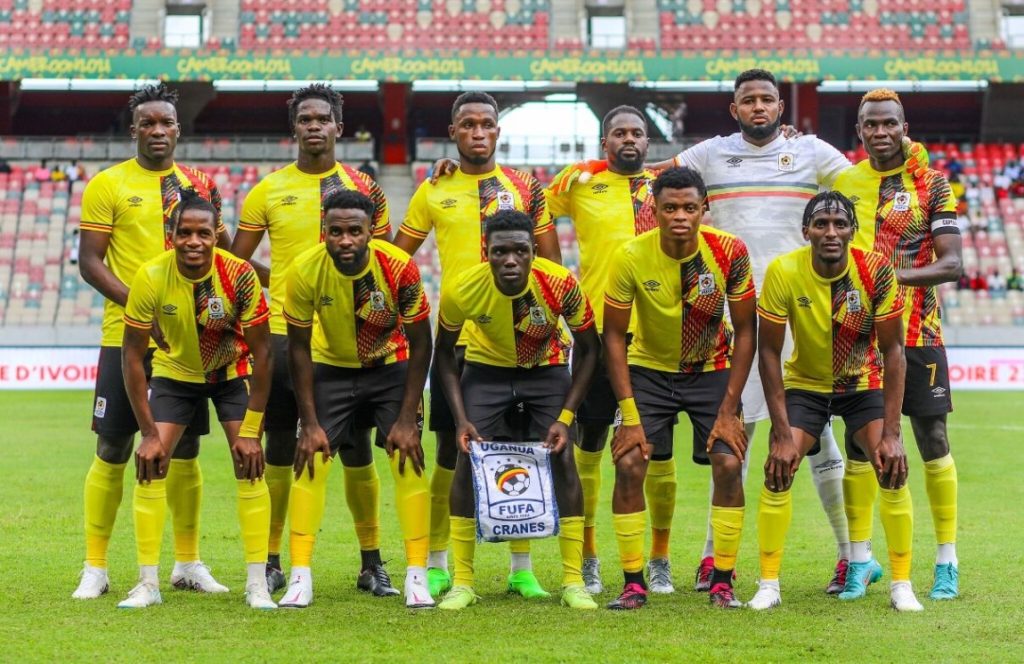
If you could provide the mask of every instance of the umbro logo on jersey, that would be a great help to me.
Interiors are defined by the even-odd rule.
[[[603,183],[595,184],[591,189],[593,193],[598,194],[606,193],[608,189],[608,185]]]
[[[725,162],[732,168],[738,167],[742,163],[743,159],[738,157],[733,156]]]
[[[661,283],[655,280],[647,280],[642,283],[646,291],[651,292],[656,292],[660,289]]]
[[[805,296],[797,297],[798,306],[806,308],[810,308],[812,302],[809,298]]]
[[[325,295],[321,297],[319,303],[321,307],[330,306],[333,302],[333,298]]]
[[[944,396],[946,392],[946,389],[940,386],[937,386],[931,390],[932,394],[937,398]]]
[[[140,207],[144,199],[138,196],[131,196],[128,200],[130,207]]]
[[[298,200],[297,196],[289,195],[281,198],[281,205],[286,206],[291,206],[296,204]]]
[[[482,325],[489,324],[493,319],[489,316],[484,314],[476,318],[476,322]]]
[[[457,204],[457,200],[453,198],[447,198],[441,202],[442,208],[445,209],[449,209],[454,208]]]
[[[177,306],[170,304],[162,306],[163,313],[167,315],[176,315],[177,310]]]

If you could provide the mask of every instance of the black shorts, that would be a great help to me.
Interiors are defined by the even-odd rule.
[[[435,356],[429,371],[430,397],[429,429],[434,432],[443,431],[452,431],[456,429],[455,419],[447,400]],[[457,363],[457,371],[461,376],[465,367],[466,346],[456,346],[455,350]]]
[[[652,458],[669,459],[673,453],[673,426],[678,421],[677,414],[684,411],[688,416],[693,427],[692,458],[694,462],[703,465],[711,465],[706,448],[708,438],[717,418],[719,408],[726,393],[730,372],[726,370],[689,374],[660,371],[633,365],[629,365],[631,385]],[[734,454],[723,441],[715,441],[712,453]]]
[[[353,441],[352,432],[366,422],[378,429],[376,444],[382,447],[399,414],[406,384],[407,362],[399,362],[393,364],[369,368],[346,368],[320,363],[314,363],[314,398],[317,417],[329,440],[333,452]]]
[[[189,424],[199,411],[208,414],[207,399],[212,400],[220,422],[243,421],[247,409],[249,394],[247,379],[238,378],[216,383],[193,383],[162,377],[151,378],[149,402],[154,421],[178,424]]]
[[[460,382],[466,416],[483,438],[490,440],[500,439],[515,440],[526,434],[533,440],[544,440],[550,427],[559,416],[572,381],[568,368],[563,365],[524,368],[502,367],[466,362]],[[524,428],[510,425],[508,410],[519,403],[524,404],[528,422]],[[570,428],[570,437],[575,441],[575,426]]]
[[[98,434],[112,436],[131,436],[140,430],[129,400],[124,381],[121,360],[121,347],[108,347],[100,348],[94,399],[92,430]],[[197,436],[206,435],[209,431],[209,415],[207,409],[198,409],[193,419],[187,422],[186,436]],[[144,369],[147,380],[152,376],[152,360],[155,350],[151,348],[144,357]]]
[[[289,372],[288,353],[288,340],[287,335],[271,334],[271,348],[273,356],[273,367],[270,390],[264,421],[264,430],[268,432],[275,431],[287,431],[296,432],[298,420],[298,411],[293,386]]]
[[[867,390],[843,394],[818,393],[799,389],[786,389],[785,394],[787,413],[791,427],[799,428],[816,439],[820,438],[823,429],[833,415],[842,417],[845,423],[848,439],[871,421],[883,419],[884,413],[884,403],[881,389]],[[821,449],[818,441],[809,453],[813,455]]]
[[[923,417],[943,415],[952,411],[952,405],[947,357],[944,347],[909,347],[905,349],[906,365],[905,391],[901,414],[912,417]]]
[[[614,422],[616,411],[618,407],[617,401],[609,379],[602,345],[599,361],[590,384],[583,400],[577,410],[576,421],[583,425],[611,426]],[[574,353],[572,366],[574,372],[577,366],[577,357]],[[632,334],[627,334],[626,339],[627,349],[631,341]]]

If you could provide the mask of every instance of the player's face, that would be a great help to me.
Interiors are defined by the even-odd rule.
[[[152,101],[140,105],[134,110],[130,136],[136,141],[137,153],[148,160],[157,162],[172,158],[180,132],[175,108],[171,103],[160,101]]]
[[[662,237],[676,242],[689,243],[695,241],[703,216],[705,203],[698,190],[692,186],[684,189],[662,189],[655,200],[655,213]]]
[[[534,240],[531,234],[525,231],[496,231],[490,235],[487,246],[488,258],[495,282],[501,292],[506,295],[517,295],[526,288],[534,255]]]
[[[866,102],[861,109],[858,118],[857,133],[870,157],[877,161],[883,162],[888,161],[902,154],[902,141],[908,130],[908,126],[904,119],[901,107],[895,101],[888,100],[875,102]]]
[[[189,209],[180,215],[174,231],[173,243],[179,268],[183,273],[204,274],[210,267],[216,242],[216,219],[209,211],[194,209]]]
[[[628,174],[640,172],[646,159],[648,148],[648,137],[644,121],[633,113],[620,113],[612,119],[607,134],[602,138],[601,146],[605,153],[610,165],[615,171]]]
[[[734,94],[734,101],[730,106],[730,113],[738,122],[741,132],[747,136],[756,140],[761,140],[774,136],[780,124],[784,103],[780,100],[778,90],[768,81],[755,80],[743,82]]]
[[[365,267],[368,251],[368,244],[371,238],[369,218],[364,210],[357,209],[330,209],[324,219],[325,243],[326,249],[339,271],[345,274],[355,274]]]
[[[852,221],[842,209],[834,208],[830,208],[813,213],[808,225],[803,230],[804,238],[810,242],[815,257],[823,263],[830,264],[841,262],[845,256],[854,231]]]
[[[333,155],[337,137],[341,134],[343,127],[342,122],[336,122],[333,117],[331,105],[327,101],[313,98],[302,101],[296,109],[296,118],[293,130],[298,143],[300,152],[311,155],[316,156],[326,153]]]
[[[493,157],[500,134],[497,115],[493,107],[483,103],[466,103],[459,108],[449,129],[450,138],[455,142],[461,159],[473,165],[484,165]]]

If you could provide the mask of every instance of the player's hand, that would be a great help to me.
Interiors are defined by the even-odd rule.
[[[773,430],[770,434],[770,446],[769,455],[765,465],[765,475],[768,488],[773,491],[787,491],[791,485],[800,461],[799,451],[790,431],[779,434]]]
[[[473,442],[483,442],[483,440],[471,422],[466,421],[458,424],[456,434],[457,443],[461,452],[468,455],[470,452],[470,444]]]
[[[164,446],[158,434],[154,433],[143,437],[135,455],[136,465],[136,479],[141,484],[147,484],[153,480],[166,476],[169,460],[169,451]]]
[[[907,479],[908,469],[905,449],[898,435],[889,435],[883,434],[882,438],[874,453],[872,461],[881,486],[890,489],[897,489],[902,487]]]
[[[230,447],[232,457],[241,475],[240,479],[247,479],[253,483],[263,477],[265,464],[263,451],[258,439],[238,436]]]
[[[153,340],[161,350],[168,353],[170,352],[170,348],[159,325],[157,318],[154,318],[151,325],[150,335]]]
[[[570,439],[570,432],[568,426],[559,421],[555,421],[549,428],[544,443],[544,447],[550,449],[552,454],[559,454],[564,450]]]
[[[593,176],[608,169],[608,160],[588,160],[590,161],[576,162],[566,167],[555,176],[549,186],[550,192],[556,196],[561,195],[569,191],[574,183],[578,181],[583,185]]]
[[[794,126],[786,124],[781,124],[779,128],[782,135],[785,139],[790,139],[802,137],[805,134]]]
[[[434,162],[431,175],[429,180],[432,185],[436,185],[440,177],[452,175],[459,170],[459,162],[446,157]]]
[[[903,156],[905,157],[905,167],[907,172],[915,179],[923,177],[929,168],[930,164],[930,156],[925,145],[922,143],[913,141],[908,137],[904,136],[902,143]]]
[[[393,458],[395,451],[399,452],[399,474],[403,476],[407,459],[412,464],[412,468],[416,475],[420,476],[425,468],[424,456],[421,441],[420,431],[414,419],[405,419],[399,418],[392,427],[386,439],[385,448],[389,458]]]
[[[295,480],[299,479],[304,468],[308,470],[310,480],[314,477],[315,456],[317,452],[322,452],[324,460],[329,460],[331,456],[330,445],[325,432],[318,423],[302,424],[296,447],[294,466]]]
[[[748,444],[748,440],[742,419],[734,414],[719,413],[707,440],[706,451],[710,454],[716,440],[720,440],[727,445],[742,463]]]
[[[616,430],[612,440],[611,450],[613,463],[616,463],[634,448],[639,448],[641,454],[645,460],[649,460],[649,451],[645,433],[641,424],[628,426],[626,425],[620,425]]]

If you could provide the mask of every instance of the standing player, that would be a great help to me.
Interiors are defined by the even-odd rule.
[[[509,408],[523,401],[530,418],[530,435],[552,450],[551,464],[559,517],[559,543],[563,567],[562,604],[575,609],[597,609],[596,603],[585,590],[582,575],[583,506],[582,491],[572,455],[564,450],[573,437],[570,427],[596,365],[599,348],[591,306],[569,270],[543,258],[534,258],[536,221],[518,210],[503,210],[485,220],[485,246],[488,262],[466,270],[441,296],[436,352],[440,378],[457,423],[459,453],[451,494],[451,537],[455,562],[454,585],[438,608],[458,610],[477,602],[473,589],[476,524],[469,451],[471,443],[514,436],[504,419]],[[464,369],[459,367],[455,350],[465,322],[472,320],[478,324],[468,328]],[[577,344],[573,352],[581,356],[571,377],[566,365],[571,344],[561,326],[563,318]]]
[[[385,241],[371,240],[375,205],[369,197],[354,191],[337,191],[324,200],[325,246],[314,246],[299,254],[289,272],[284,314],[288,323],[289,361],[302,424],[294,464],[296,479],[291,491],[290,516],[291,581],[280,606],[302,608],[312,603],[311,561],[314,543],[322,522],[331,456],[339,452],[344,467],[364,468],[373,462],[369,439],[350,435],[358,413],[369,413],[384,436],[395,483],[397,511],[405,540],[408,569],[405,585],[406,606],[425,609],[434,605],[426,584],[429,497],[417,419],[431,353],[429,309],[417,268],[408,255]]]
[[[733,595],[732,580],[744,516],[742,468],[747,442],[742,420],[740,396],[752,363],[756,333],[754,286],[746,246],[734,235],[701,225],[707,192],[699,174],[688,168],[672,168],[660,174],[652,185],[658,228],[627,242],[612,259],[605,297],[605,347],[609,377],[622,414],[622,422],[613,439],[612,454],[617,469],[612,509],[625,579],[623,593],[607,606],[612,609],[637,609],[646,603],[647,590],[642,571],[642,545],[645,515],[644,485],[650,459],[671,457],[674,421],[680,410],[688,414],[693,425],[693,460],[712,467],[713,480],[712,524],[714,531],[714,557],[710,602],[725,609],[742,606]],[[627,335],[635,305],[635,335],[627,353]],[[725,319],[727,302],[732,326]]]
[[[207,409],[207,400],[212,399],[230,445],[238,491],[238,511],[248,573],[245,598],[252,608],[274,610],[265,575],[271,500],[263,476],[264,461],[259,439],[269,388],[271,365],[267,306],[253,267],[221,249],[215,249],[219,212],[214,205],[199,196],[186,194],[177,209],[172,234],[174,249],[143,264],[134,276],[126,306],[122,361],[126,389],[143,437],[136,454],[137,480],[133,502],[140,580],[118,608],[142,608],[161,603],[157,573],[167,497],[167,473],[170,456],[197,411]],[[158,321],[167,345],[153,356],[153,379],[147,383],[145,366],[150,332]]]
[[[947,360],[942,337],[936,284],[956,281],[962,273],[962,242],[956,219],[956,200],[945,177],[936,170],[927,170],[922,178],[914,179],[903,165],[899,148],[908,130],[904,110],[896,92],[879,88],[864,95],[858,113],[857,131],[870,157],[837,178],[835,188],[857,202],[858,215],[867,224],[854,239],[854,245],[881,253],[890,259],[896,270],[896,280],[907,291],[905,312],[907,377],[902,412],[909,417],[925,469],[925,481],[938,546],[934,582],[929,596],[934,599],[952,599],[958,597],[958,562],[956,554],[957,496],[957,472],[948,441],[946,418],[952,407]],[[848,447],[851,469],[864,467],[867,459]]]
[[[220,195],[213,181],[203,172],[174,162],[174,153],[180,133],[176,110],[178,94],[162,84],[143,88],[131,96],[128,105],[132,115],[131,136],[135,140],[137,156],[96,174],[86,187],[82,201],[80,255],[80,269],[83,279],[106,297],[92,425],[97,435],[96,455],[86,477],[84,496],[86,555],[84,571],[73,598],[92,599],[108,591],[107,552],[123,490],[124,470],[132,451],[135,433],[139,428],[126,393],[121,370],[121,345],[124,331],[123,316],[131,282],[140,265],[172,247],[171,226],[174,212],[183,191],[190,190],[211,201],[217,211],[218,244],[225,249],[231,242],[220,219]],[[176,447],[167,477],[168,504],[172,512],[176,562],[170,578],[173,587],[210,592],[227,592],[227,588],[217,582],[199,558],[198,539],[199,515],[203,480],[197,457],[199,436],[208,431],[208,413],[201,408]],[[153,339],[143,364],[147,373],[156,344],[164,345],[159,327],[153,327]]]
[[[418,188],[410,202],[406,218],[398,230],[395,244],[412,256],[433,229],[436,234],[437,249],[442,269],[441,293],[445,292],[459,275],[487,260],[483,220],[499,211],[518,210],[525,212],[533,221],[539,255],[560,263],[558,243],[547,209],[542,187],[532,175],[496,164],[495,150],[500,133],[497,102],[485,92],[468,92],[460,95],[453,104],[449,134],[460,154],[460,164],[452,174],[434,183],[426,181]],[[431,371],[430,426],[437,439],[437,465],[431,479],[431,512],[429,577],[431,594],[436,597],[452,586],[447,559],[449,540],[449,495],[458,452],[455,442],[456,423],[442,389],[437,364]],[[532,571],[528,540],[515,540],[510,545],[512,556],[509,589],[526,597],[547,597]],[[457,346],[460,368],[468,338],[464,335]],[[473,326],[471,322],[466,327],[466,335]]]
[[[832,415],[842,416],[860,456],[872,462],[846,468],[845,499],[851,534],[851,567],[841,599],[849,599],[851,583],[863,566],[870,583],[882,574],[863,535],[870,536],[877,488],[881,487],[880,515],[886,533],[893,578],[891,593],[892,606],[901,612],[922,610],[911,589],[910,574],[913,518],[905,452],[901,441],[899,408],[902,402],[905,370],[902,323],[903,299],[891,265],[883,255],[849,247],[858,225],[851,201],[834,191],[817,194],[806,206],[801,227],[809,245],[775,258],[769,266],[759,302],[759,359],[772,425],[769,450],[759,508],[760,589],[747,605],[758,611],[781,605],[779,578],[784,541],[792,518],[791,484],[797,468]],[[787,321],[794,341],[794,352],[782,368]]]
[[[263,284],[270,287],[271,333],[275,364],[266,424],[267,483],[271,493],[272,511],[268,573],[272,593],[285,585],[279,554],[289,499],[295,453],[298,413],[287,365],[287,325],[282,315],[288,270],[298,254],[322,241],[323,201],[334,192],[351,189],[369,196],[374,202],[373,232],[376,237],[387,237],[390,232],[387,200],[376,183],[358,170],[335,160],[335,144],[342,131],[342,96],[325,84],[313,84],[295,91],[288,103],[289,124],[298,147],[297,161],[265,177],[246,197],[231,252],[244,259],[250,259],[266,232],[270,235],[271,271],[257,264]],[[395,592],[389,583],[379,587],[378,580],[382,581],[378,531],[378,507],[379,479],[371,457],[366,466],[345,469],[346,497],[355,522],[359,524],[362,561],[358,587],[376,594]],[[352,435],[368,439],[367,423]]]
[[[603,329],[604,298],[608,280],[608,267],[613,258],[630,239],[656,227],[650,184],[655,175],[643,166],[648,150],[647,122],[642,112],[631,106],[620,106],[608,111],[602,122],[602,147],[609,166],[586,183],[565,189],[562,182],[574,172],[574,165],[567,166],[545,191],[552,218],[570,217],[575,228],[579,250],[579,271],[581,285],[590,302],[599,304],[595,310],[596,328],[599,336]],[[585,521],[583,574],[588,592],[595,594],[603,591],[596,545],[595,522],[601,482],[601,462],[610,426],[613,422],[616,408],[615,397],[602,359],[577,414],[581,434],[575,450],[576,463],[583,488]],[[648,572],[651,592],[673,592],[668,552],[671,523],[675,505],[676,481],[675,460],[670,456],[666,458],[657,457],[649,462],[645,487],[652,519],[652,546]]]

